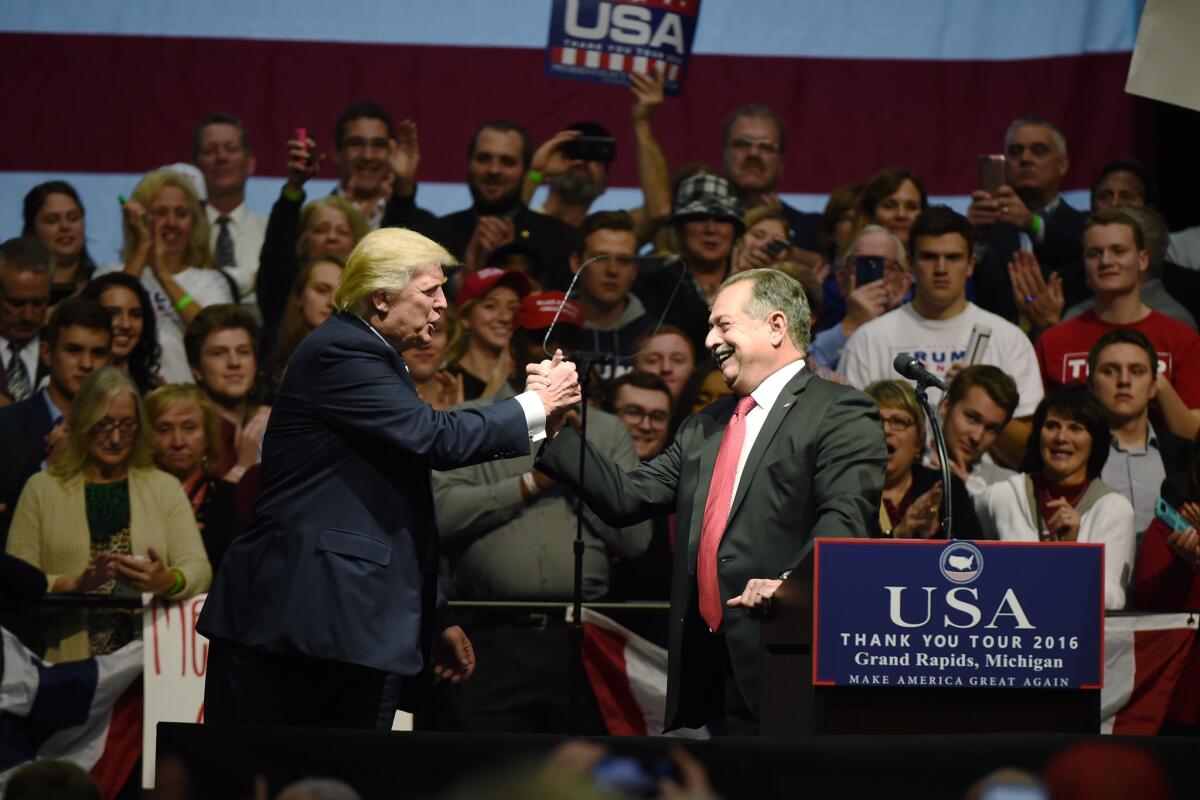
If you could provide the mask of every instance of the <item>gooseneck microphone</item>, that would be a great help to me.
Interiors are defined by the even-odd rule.
[[[899,374],[916,382],[920,387],[936,387],[944,392],[948,389],[945,383],[926,369],[918,359],[906,354],[900,354],[893,360],[893,366]]]

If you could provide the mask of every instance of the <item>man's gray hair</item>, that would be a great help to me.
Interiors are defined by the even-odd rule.
[[[849,267],[857,255],[856,249],[859,242],[865,235],[881,233],[887,236],[894,246],[897,255],[895,260],[906,272],[908,268],[908,259],[904,243],[892,232],[877,224],[869,224],[860,229],[851,243],[843,254],[840,266],[844,269]]]
[[[1018,128],[1028,125],[1033,125],[1048,128],[1051,132],[1059,155],[1067,155],[1067,145],[1065,137],[1056,125],[1048,119],[1039,115],[1026,115],[1015,119],[1010,123],[1004,138],[1004,148],[1006,152],[1010,141]]]
[[[764,319],[772,312],[781,312],[787,320],[789,338],[800,351],[806,352],[811,338],[812,315],[801,283],[778,269],[762,268],[736,273],[724,281],[719,291],[738,282],[748,280],[753,281],[753,289],[744,311],[753,318]]]

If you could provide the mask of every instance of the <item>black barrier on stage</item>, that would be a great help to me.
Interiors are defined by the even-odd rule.
[[[694,743],[659,737],[591,738],[616,753],[655,759],[681,743],[707,766],[715,791],[722,797],[796,798],[920,796],[924,798],[961,798],[969,785],[996,768],[1010,765],[1038,772],[1055,753],[1074,742],[1094,740],[1131,742],[1157,756],[1167,769],[1177,797],[1200,797],[1200,740],[1188,738],[1092,737],[1040,734],[997,734],[952,736],[843,736],[751,739],[729,738]],[[255,775],[265,775],[272,796],[291,781],[310,776],[336,777],[353,785],[366,800],[435,797],[471,775],[527,763],[536,764],[565,739],[549,736],[387,732],[211,726],[163,723],[158,728],[158,753],[176,757],[189,769],[195,797],[248,797]]]

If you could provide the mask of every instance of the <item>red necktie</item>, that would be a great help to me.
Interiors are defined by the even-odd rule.
[[[718,452],[703,515],[697,567],[698,595],[701,615],[711,630],[716,631],[721,624],[723,613],[717,570],[717,554],[721,539],[725,531],[732,504],[734,487],[738,464],[745,439],[746,416],[755,404],[753,397],[748,395],[739,399],[733,415],[724,431]]]

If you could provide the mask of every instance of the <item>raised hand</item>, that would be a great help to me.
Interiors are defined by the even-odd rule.
[[[324,154],[313,154],[317,146],[317,142],[308,136],[304,142],[294,139],[288,141],[287,186],[294,191],[300,191],[308,179],[315,175],[319,170],[324,160]]]
[[[652,75],[635,72],[629,72],[629,78],[634,101],[631,111],[632,118],[635,124],[639,122],[649,122],[664,102],[665,70],[661,67],[657,67]]]
[[[481,216],[468,243],[464,258],[464,266],[469,272],[488,266],[485,262],[489,255],[497,248],[512,241],[515,237],[513,222],[508,219],[492,216]]]
[[[388,162],[394,181],[393,190],[404,197],[412,193],[416,186],[416,176],[420,158],[417,126],[414,121],[405,119],[396,126],[395,138],[389,140]]]
[[[1033,253],[1018,249],[1014,253],[1008,268],[1015,304],[1021,317],[1025,319],[1037,330],[1044,330],[1061,323],[1065,300],[1061,279],[1057,272],[1052,272],[1048,281],[1044,279],[1037,258]]]
[[[569,142],[573,141],[583,135],[579,130],[564,130],[555,134],[538,148],[533,155],[530,162],[530,169],[540,172],[543,176],[548,177],[560,174],[567,171],[575,161],[567,157],[562,148]]]

